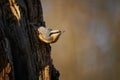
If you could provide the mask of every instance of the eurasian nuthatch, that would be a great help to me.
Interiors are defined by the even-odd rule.
[[[58,39],[60,36],[64,31],[60,30],[53,30],[48,28],[42,27],[40,27],[36,30],[38,30],[38,36],[40,40],[46,43],[55,43]]]

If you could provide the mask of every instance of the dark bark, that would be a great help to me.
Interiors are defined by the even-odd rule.
[[[41,2],[40,0],[0,0],[0,80],[58,80],[59,78],[59,73],[55,68],[52,62],[51,55],[51,49],[50,45],[43,42],[38,39],[36,31],[30,23],[34,23],[35,24],[39,26],[37,27],[44,26],[45,28],[45,23],[43,20],[43,16]]]

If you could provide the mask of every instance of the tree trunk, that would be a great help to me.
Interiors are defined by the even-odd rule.
[[[50,45],[43,42],[38,39],[36,31],[31,24],[32,23],[36,24],[38,27],[43,26],[45,27],[45,23],[43,20],[43,15],[42,11],[41,2],[40,0],[0,0],[0,80],[59,80],[59,73],[55,68],[52,62],[51,56],[50,51],[51,53],[51,49]]]

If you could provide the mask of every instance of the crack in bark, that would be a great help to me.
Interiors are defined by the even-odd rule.
[[[14,15],[17,19],[19,21],[21,18],[19,7],[15,1],[16,0],[9,0],[11,10]]]

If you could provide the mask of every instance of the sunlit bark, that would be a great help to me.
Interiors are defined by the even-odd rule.
[[[59,73],[55,68],[53,65],[51,57],[51,49],[50,45],[43,42],[38,39],[37,34],[33,27],[33,26],[30,25],[30,23],[34,23],[39,26],[37,27],[44,26],[45,28],[45,23],[43,19],[43,16],[41,2],[40,0],[1,0],[0,3],[0,80],[58,80],[59,78]]]

